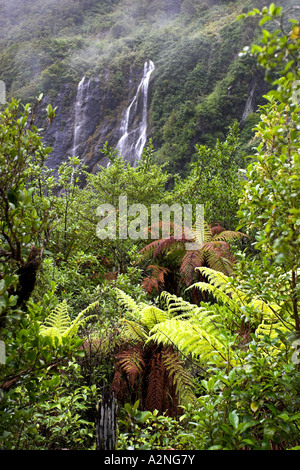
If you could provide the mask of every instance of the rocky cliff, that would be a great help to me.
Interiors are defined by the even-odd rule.
[[[45,144],[53,148],[51,155],[47,161],[47,165],[51,168],[57,168],[68,156],[80,156],[89,171],[96,172],[99,165],[107,165],[108,161],[101,151],[106,141],[112,148],[118,148],[123,157],[134,165],[137,159],[139,159],[146,143],[148,135],[148,99],[150,79],[154,70],[154,64],[150,61],[146,61],[142,70],[129,70],[127,87],[125,87],[125,100],[119,103],[111,93],[108,86],[109,72],[95,77],[83,77],[77,85],[65,84],[55,99],[51,101],[52,106],[56,108],[56,116],[52,124],[47,129],[44,135]],[[45,108],[50,101],[49,97],[45,96],[42,102],[41,108]]]
[[[264,77],[249,58],[240,57],[241,48],[250,44],[256,36],[257,19],[250,20],[246,23],[236,21],[238,14],[255,6],[261,7],[260,1],[170,0],[148,2],[143,0],[84,0],[80,3],[73,0],[52,0],[46,3],[41,0],[32,0],[24,12],[22,0],[13,0],[9,6],[1,0],[3,8],[0,39],[3,46],[0,55],[0,78],[7,84],[8,96],[30,101],[40,94],[44,94],[42,109],[50,102],[57,109],[56,117],[44,137],[45,143],[53,148],[47,164],[54,168],[71,155],[79,155],[90,171],[97,171],[98,165],[107,165],[107,160],[101,151],[105,142],[115,149],[118,145],[125,158],[133,164],[139,156],[147,138],[151,137],[156,151],[155,157],[159,163],[168,162],[170,172],[186,171],[193,156],[196,143],[211,145],[217,138],[224,139],[229,126],[236,120],[240,123],[242,132],[255,113],[265,90]],[[156,70],[148,69],[150,62]]]

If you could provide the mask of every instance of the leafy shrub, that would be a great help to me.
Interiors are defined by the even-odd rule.
[[[300,445],[299,429],[300,419],[299,403],[297,398],[300,388],[300,376],[298,367],[284,351],[274,359],[273,352],[279,337],[271,340],[267,337],[261,341],[254,337],[249,346],[249,350],[243,357],[240,365],[231,369],[228,374],[215,368],[208,369],[206,379],[201,380],[202,392],[195,405],[186,410],[185,419],[189,421],[188,430],[182,437],[182,446],[190,445],[199,450],[243,450],[247,449],[260,450],[286,450]]]
[[[125,404],[118,422],[119,429],[119,433],[117,445],[117,450],[170,450],[181,449],[179,436],[183,429],[179,421],[173,418],[160,414],[155,409],[153,412],[147,411],[141,411],[138,409],[139,405],[139,400],[132,405],[128,403]]]

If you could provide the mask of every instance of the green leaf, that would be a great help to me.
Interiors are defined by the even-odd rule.
[[[236,409],[229,414],[229,420],[233,427],[237,430],[239,425],[239,417],[236,411]]]
[[[152,416],[152,413],[149,411],[142,411],[138,413],[136,417],[136,422],[143,424],[144,424],[146,420]]]
[[[256,444],[252,439],[246,438],[247,439],[243,439],[242,443],[243,441],[244,443],[252,446]]]
[[[275,10],[275,5],[273,2],[269,7],[269,12],[272,16],[274,14]]]
[[[277,416],[285,421],[285,422],[290,421],[290,416],[286,413],[281,413],[281,414]]]
[[[256,402],[252,402],[251,405],[251,410],[255,412],[258,410],[259,406],[260,405]]]
[[[238,429],[240,433],[242,433],[246,431],[247,429],[256,425],[256,422],[252,420],[251,421],[243,422],[239,424]]]
[[[261,26],[272,19],[271,16],[267,15],[265,16],[260,20],[259,25]]]

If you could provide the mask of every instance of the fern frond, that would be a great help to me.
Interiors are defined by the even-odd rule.
[[[183,237],[178,239],[173,236],[167,237],[169,238],[159,239],[155,240],[144,247],[140,251],[140,261],[150,257],[154,260],[160,255],[164,253],[178,249],[181,251],[185,250],[185,243],[191,241]]]
[[[267,336],[271,338],[273,338],[278,335],[278,330],[284,332],[288,331],[287,330],[280,321],[276,321],[275,318],[273,322],[268,321],[264,319],[259,325],[256,329],[255,334],[258,338],[263,338],[261,337]]]
[[[154,290],[158,291],[159,289],[159,284],[158,280],[155,277],[149,276],[142,280],[142,286],[146,293],[151,294],[153,291]]]
[[[71,323],[70,321],[70,326],[66,329],[62,335],[64,337],[69,337],[74,336],[77,332],[79,328],[83,323],[87,321],[87,318],[84,318],[84,315],[82,311]]]
[[[276,318],[275,313],[280,310],[280,309],[279,305],[272,304],[272,303],[268,304],[262,300],[254,297],[253,296],[251,300],[249,300],[249,305],[256,311],[257,315],[257,316],[261,316],[261,318],[270,319],[267,321],[269,321]]]
[[[203,266],[206,262],[211,269],[220,271],[227,275],[231,274],[234,261],[234,257],[231,255],[228,241],[236,238],[240,238],[243,234],[238,232],[226,231],[221,227],[215,227],[215,235],[212,237],[212,229],[205,224],[204,231],[204,241],[201,245],[199,250],[193,250],[187,251],[182,260],[180,271],[183,280],[188,286],[193,282],[195,269]]]
[[[210,283],[217,287],[222,291],[228,293],[232,293],[232,287],[230,283],[229,282],[228,276],[221,272],[207,267],[199,267],[197,268],[196,268],[202,275],[208,279]]]
[[[72,336],[76,334],[80,326],[84,323],[89,319],[90,319],[97,316],[95,315],[90,315],[86,318],[86,314],[92,311],[98,307],[99,307],[100,303],[99,301],[92,302],[89,306],[79,313],[77,317],[72,321],[70,325],[66,330],[62,336],[67,337]]]
[[[223,273],[228,276],[230,276],[233,272],[233,261],[230,260],[229,257],[225,257],[218,255],[216,255],[211,251],[207,256],[208,261],[211,268],[215,270]]]
[[[217,237],[221,235],[220,234],[224,232],[228,232],[228,236],[230,237],[231,236],[231,232],[226,230],[225,228],[218,224],[214,225],[209,224],[205,221],[203,221],[203,222],[204,223],[200,224],[200,228],[197,223],[193,227],[192,232],[194,236],[194,241],[196,241],[201,247],[201,244],[206,243],[211,241]]]
[[[146,341],[148,338],[148,333],[144,327],[139,323],[137,322],[125,319],[123,320],[124,324],[124,329],[123,334],[127,341],[131,341],[136,342]]]
[[[78,316],[73,320],[71,320],[68,311],[68,306],[66,300],[64,300],[54,308],[44,322],[40,327],[40,334],[43,336],[48,336],[52,338],[53,345],[55,342],[55,338],[57,338],[60,345],[62,342],[63,338],[69,337],[73,337],[77,332],[80,326],[94,315],[84,316],[87,312],[99,305],[99,301],[94,303],[78,314]]]
[[[146,270],[152,270],[152,274],[149,276],[143,279],[142,284],[142,285],[144,289],[147,293],[151,293],[154,289],[158,290],[159,288],[159,283],[164,286],[164,279],[165,275],[169,272],[169,268],[163,267],[156,265],[149,265]]]
[[[208,242],[203,245],[202,250],[209,266],[211,269],[222,272],[224,274],[229,276],[232,272],[234,260],[233,256],[230,253],[230,248],[227,242],[221,241],[211,241],[213,242]]]
[[[211,231],[209,226],[204,220],[202,225],[201,223],[199,228],[197,224],[193,227],[193,232],[195,236],[195,241],[201,248],[201,245],[211,238]]]
[[[66,300],[64,300],[54,308],[50,313],[48,317],[44,320],[44,324],[40,328],[40,332],[42,333],[46,331],[50,328],[57,330],[58,335],[63,334],[66,329],[70,326],[70,318],[68,312],[68,306]]]
[[[245,293],[240,289],[235,287],[229,280],[227,276],[220,272],[215,271],[209,268],[197,268],[201,273],[207,277],[209,281],[212,285],[228,295],[230,295],[232,300],[234,301],[239,308],[246,306],[250,308],[255,311],[257,315],[261,314],[262,318],[265,317],[273,318],[276,311],[280,310],[280,306],[273,304],[268,304],[262,300],[258,298],[251,296],[251,298]],[[226,300],[226,297],[218,297],[218,293],[216,289],[216,295],[217,300]],[[199,285],[199,288],[206,288],[200,283],[195,283],[194,286]],[[225,303],[231,302],[227,300]]]
[[[176,316],[159,324],[155,325],[149,333],[149,340],[160,343],[167,347],[173,345],[185,354],[198,357],[204,357],[208,352],[211,353],[216,349],[223,350],[223,346],[219,329],[218,324],[221,320],[219,315],[215,312],[204,307],[199,307],[165,292],[164,297],[168,303],[168,307],[169,311],[181,312],[180,316]]]
[[[244,233],[236,231],[233,231],[223,230],[213,236],[213,240],[216,241],[223,241],[228,242],[234,240],[240,239],[244,237],[248,237]]]
[[[176,316],[178,319],[179,315],[186,317],[194,314],[198,309],[202,310],[202,308],[183,300],[182,298],[164,291],[162,292],[160,297],[163,308],[165,309],[170,317]]]
[[[218,235],[223,232],[227,230],[218,223],[216,224],[211,224],[209,225],[210,235],[211,238],[216,237],[214,236]]]
[[[164,282],[164,277],[166,273],[170,271],[168,268],[157,265],[149,265],[147,268],[147,270],[151,269],[152,271],[152,276],[156,277],[159,282],[163,284]]]
[[[133,347],[128,350],[125,350],[119,353],[117,357],[117,366],[120,370],[126,374],[129,380],[132,387],[133,387],[138,376],[142,375],[145,367],[145,363],[143,359],[142,349],[139,347]]]
[[[211,284],[203,282],[198,282],[189,287],[188,289],[195,287],[201,290],[202,291],[207,292],[213,295],[217,301],[221,301],[221,302],[229,307],[232,312],[236,314],[240,314],[241,313],[241,309],[239,305],[232,299],[229,297],[228,293],[223,291],[219,288]]]
[[[165,346],[176,346],[177,349],[184,354],[205,362],[212,358],[217,358],[218,362],[223,362],[228,354],[227,348],[226,344],[223,344],[221,336],[213,321],[208,318],[206,322],[186,320],[179,320],[175,318],[165,322],[163,324],[154,326],[150,333],[152,340]]]
[[[169,316],[168,317],[168,313],[156,307],[152,306],[148,306],[143,309],[142,310],[140,314],[141,316],[141,323],[146,326],[149,331],[155,324],[163,322],[167,320]]]
[[[146,258],[152,257],[154,252],[161,241],[161,239],[157,239],[148,244],[139,251],[140,256],[140,260],[142,260]]]
[[[162,350],[162,357],[164,365],[175,387],[175,390],[178,397],[178,401],[182,404],[187,404],[195,399],[194,389],[194,385],[191,377],[184,367],[182,362],[179,358],[179,354],[171,348],[167,348]]]
[[[118,288],[114,288],[115,293],[116,291],[117,298],[122,307],[126,308],[128,313],[129,313],[136,319],[139,315],[140,310],[140,306],[132,297],[128,295],[120,289]]]
[[[246,296],[241,290],[237,288],[229,281],[229,277],[220,271],[216,271],[210,268],[204,267],[200,267],[202,268],[197,268],[203,276],[208,279],[209,283],[201,282],[196,283],[189,288],[196,287],[200,289],[211,293],[215,297],[217,301],[221,301],[237,311],[244,305],[248,303]]]
[[[189,250],[184,256],[180,268],[180,273],[184,282],[188,286],[193,282],[195,274],[195,268],[203,265],[205,261],[205,253],[201,250]]]
[[[90,312],[96,309],[100,306],[100,302],[98,301],[96,301],[87,306],[84,310],[81,311],[82,316],[83,315],[85,315]]]
[[[230,283],[228,277],[221,273],[210,269],[211,268],[198,268],[200,272],[208,278],[209,283],[202,282],[196,283],[189,288],[196,287],[204,291],[210,292],[214,296],[219,303],[220,301],[230,309],[234,313],[240,317],[244,316],[246,312],[250,317],[251,323],[263,323],[258,328],[264,329],[266,324],[275,324],[279,321],[278,325],[281,325],[281,328],[286,331],[286,329],[278,314],[280,310],[280,306],[273,304],[269,304],[258,298],[253,297],[249,298],[248,295],[241,290]]]
[[[183,247],[184,248],[186,240],[184,237],[180,239],[176,239],[172,236],[170,237],[165,239],[159,240],[161,242],[157,244],[156,250],[155,248],[153,255],[153,259],[156,259],[159,255],[168,251],[172,248],[172,250],[179,247]]]
[[[164,399],[166,394],[165,385],[165,370],[164,365],[162,360],[161,351],[154,351],[150,360],[150,370],[148,378],[148,385],[147,392],[145,400],[145,406],[147,410],[153,411],[156,409],[161,413],[164,407]]]

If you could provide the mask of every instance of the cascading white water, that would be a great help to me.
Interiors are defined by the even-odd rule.
[[[72,156],[77,156],[76,154],[78,147],[81,142],[80,139],[80,131],[82,127],[84,120],[82,114],[82,110],[84,103],[84,92],[86,88],[85,82],[88,86],[89,80],[86,81],[86,77],[83,77],[79,83],[77,89],[76,101],[75,106],[75,121],[74,126],[73,143]]]
[[[156,69],[151,59],[144,63],[144,71],[143,76],[136,93],[129,105],[122,120],[120,128],[120,138],[117,144],[117,148],[124,159],[130,161],[135,166],[136,162],[140,159],[147,139],[147,124],[148,92],[149,84],[152,72]]]

